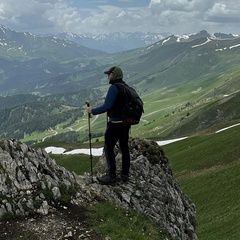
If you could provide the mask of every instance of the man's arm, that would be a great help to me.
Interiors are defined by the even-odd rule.
[[[105,100],[103,105],[96,108],[90,109],[92,108],[89,108],[85,110],[89,113],[92,113],[94,115],[101,114],[106,112],[110,109],[111,109],[116,99],[118,93],[118,89],[115,85],[111,85],[108,90]]]

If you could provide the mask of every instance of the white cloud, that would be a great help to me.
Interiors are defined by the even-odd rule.
[[[161,4],[161,0],[151,0],[149,6],[151,8],[157,5],[157,6]]]
[[[209,28],[218,29],[219,32],[223,28],[225,33],[239,33],[240,12],[240,4],[239,2],[234,0],[229,0],[231,1],[223,2],[215,2],[208,10],[205,14],[204,16],[204,20],[206,24]]]
[[[182,33],[196,32],[205,29],[211,32],[231,32],[237,33],[240,13],[240,3],[236,0],[223,1],[215,0],[149,0],[149,4],[141,4],[141,7],[124,8],[114,5],[115,1],[104,0],[92,1],[43,0],[1,0],[0,7],[0,17],[1,23],[17,31],[29,31],[34,33],[55,32],[95,33],[94,34],[108,33],[120,31],[142,31]],[[131,0],[131,7],[134,3],[139,4],[139,0]],[[121,2],[127,4],[128,0],[121,0]]]
[[[53,24],[43,17],[43,15],[46,10],[47,9],[51,8],[51,4],[48,2],[42,2],[27,0],[0,0],[2,1],[1,10],[4,11],[4,19],[3,24],[4,24],[17,30],[23,31],[24,30],[29,31],[35,28],[47,27],[52,26],[52,25]]]
[[[239,19],[240,17],[239,11],[240,7],[238,8],[236,8],[236,5],[232,6],[231,4],[221,3],[215,3],[212,7],[212,8],[208,10],[207,15],[208,16],[213,18],[227,18],[231,19],[235,18]]]
[[[76,8],[70,7],[65,3],[63,2],[58,2],[53,5],[52,5],[50,9],[46,9],[44,13],[43,12],[43,17],[47,19],[48,21],[52,22],[55,26],[56,30],[60,31],[69,32],[82,22],[82,19],[79,13]]]

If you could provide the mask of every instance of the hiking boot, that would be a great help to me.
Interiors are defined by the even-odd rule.
[[[129,180],[129,175],[127,174],[128,175],[122,174],[121,173],[120,179],[123,183],[127,183]]]
[[[106,175],[101,176],[103,177],[97,177],[97,181],[98,180],[100,184],[105,185],[115,185],[116,183],[116,178],[114,177],[109,176],[111,175],[106,174]]]

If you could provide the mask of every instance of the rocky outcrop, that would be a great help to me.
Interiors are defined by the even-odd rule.
[[[31,214],[40,214],[45,215],[49,213],[51,208],[70,202],[78,205],[91,203],[100,199],[105,199],[127,209],[131,208],[143,213],[151,218],[174,239],[188,240],[193,240],[197,239],[196,230],[196,211],[194,205],[182,191],[178,183],[173,176],[170,164],[161,147],[154,141],[139,139],[131,139],[129,143],[131,155],[131,174],[129,182],[125,184],[119,184],[115,186],[105,186],[98,184],[96,180],[87,174],[83,176],[77,176],[56,164],[43,149],[32,149],[25,144],[14,140],[2,141],[0,144],[0,219],[8,215],[16,216],[17,215],[27,216]],[[96,176],[105,173],[106,169],[106,162],[104,154],[94,169]],[[121,171],[121,154],[117,147],[116,152],[117,168]]]
[[[129,183],[125,184],[120,184],[114,187],[102,186],[96,183],[85,184],[85,186],[88,191],[96,194],[123,207],[136,209],[136,210],[145,214],[151,218],[163,229],[167,230],[173,239],[190,240],[198,239],[196,233],[196,213],[195,206],[182,191],[178,183],[174,178],[172,172],[169,162],[162,149],[156,142],[148,140],[132,139],[129,144],[130,145],[131,159],[131,174]],[[104,174],[106,171],[106,160],[104,154],[94,169],[97,174]],[[116,154],[117,168],[121,170],[121,152],[116,148]],[[82,188],[84,184],[81,184]]]
[[[50,207],[58,205],[62,203],[68,202],[77,191],[77,185],[75,175],[64,168],[57,165],[54,160],[50,159],[47,153],[41,149],[35,150],[22,143],[15,140],[9,140],[7,141],[2,141],[0,147],[0,219],[5,217],[14,216],[27,216],[31,214],[38,213],[44,215],[48,214]]]

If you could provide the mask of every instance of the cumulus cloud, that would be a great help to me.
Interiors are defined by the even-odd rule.
[[[53,23],[44,17],[43,15],[46,10],[46,9],[51,8],[51,4],[48,2],[40,2],[28,0],[2,0],[2,2],[0,6],[0,14],[2,21],[1,23],[7,25],[7,26],[17,30],[24,31],[24,30],[29,31],[35,28],[35,29],[40,28],[46,28],[53,27],[55,23]],[[2,15],[1,12],[5,12]]]
[[[207,19],[213,21],[219,21],[221,22],[226,20],[227,19],[231,22],[235,22],[235,21],[239,22],[240,18],[239,10],[240,8],[236,8],[236,5],[232,5],[228,3],[216,3],[211,7],[213,8],[209,9],[206,15]],[[219,20],[222,19],[221,21]]]
[[[196,32],[205,29],[211,32],[215,31],[230,32],[230,30],[236,33],[238,30],[238,25],[240,13],[240,3],[236,0],[223,1],[215,0],[150,0],[146,6],[131,7],[122,7],[114,5],[115,1],[104,0],[86,1],[48,0],[1,0],[0,7],[0,18],[1,24],[5,25],[15,30],[24,31],[29,31],[34,33],[55,32],[72,32],[80,34],[89,33],[100,34],[121,31],[127,32],[134,31],[142,31],[182,33]],[[139,0],[131,0],[131,6],[135,2],[139,4]],[[128,1],[122,0],[125,4]]]
[[[57,3],[51,5],[51,8],[45,10],[45,11],[42,16],[46,19],[54,24],[57,31],[69,32],[77,26],[82,23],[82,19],[79,13],[76,8],[72,7],[69,7],[66,3],[60,2],[55,2]]]
[[[237,27],[235,23],[240,21],[240,5],[237,0],[231,0],[227,2],[219,2],[214,0],[210,1],[206,0],[177,0],[173,1],[165,0],[150,0],[149,8],[153,16],[153,22],[158,26],[165,30],[169,29],[168,30],[174,33],[178,33],[198,31],[202,29],[205,29],[211,32],[217,31],[221,31],[223,32],[229,29],[236,32],[238,31]]]
[[[215,2],[207,11],[204,16],[204,20],[206,24],[207,27],[214,29],[220,29],[217,31],[221,31],[227,33],[239,33],[240,11],[240,3],[234,0],[230,0],[226,2]]]

